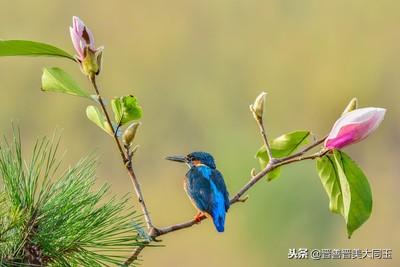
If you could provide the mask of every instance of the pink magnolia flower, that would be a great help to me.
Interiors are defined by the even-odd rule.
[[[85,48],[88,47],[92,52],[96,52],[96,49],[94,45],[94,40],[92,32],[86,27],[82,20],[75,16],[72,18],[73,22],[72,27],[70,27],[70,33],[73,45],[77,53],[77,56],[80,61],[84,61],[83,60],[85,56]]]
[[[351,111],[342,115],[335,123],[331,131],[326,139],[324,144],[325,148],[330,149],[340,149],[351,144],[356,143],[362,140],[372,133],[379,125],[382,121],[385,115],[386,109],[380,108],[369,107],[367,108],[362,108]]]

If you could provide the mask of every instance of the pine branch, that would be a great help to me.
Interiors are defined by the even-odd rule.
[[[3,185],[0,191],[0,266],[100,266],[117,265],[123,263],[123,254],[133,250],[133,248],[143,246],[146,242],[139,233],[141,227],[138,216],[132,210],[127,207],[128,197],[121,200],[111,199],[103,203],[109,188],[106,184],[94,192],[96,159],[92,156],[83,159],[57,176],[60,161],[56,157],[58,143],[45,138],[38,141],[33,150],[32,157],[29,163],[25,163],[22,157],[21,140],[19,136],[19,132],[15,132],[11,145],[6,139],[0,147],[0,174]]]

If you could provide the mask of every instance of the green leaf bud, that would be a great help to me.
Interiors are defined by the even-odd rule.
[[[358,108],[358,99],[354,97],[349,103],[344,110],[342,114],[343,115]]]
[[[250,109],[253,113],[255,117],[257,120],[261,120],[263,116],[265,98],[267,94],[266,92],[261,92],[263,93],[259,94],[252,105],[250,105]]]
[[[124,145],[130,147],[132,144],[135,137],[136,133],[138,129],[141,124],[140,122],[134,122],[136,123],[132,123],[124,132],[122,138],[122,142],[123,140]]]

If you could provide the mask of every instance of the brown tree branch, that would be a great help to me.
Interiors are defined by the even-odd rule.
[[[270,160],[266,167],[257,174],[252,174],[250,179],[230,200],[230,204],[232,205],[239,202],[244,202],[248,197],[243,198],[243,195],[260,180],[271,171],[278,167],[296,162],[321,157],[329,151],[323,149],[318,152],[311,155],[305,155],[307,152],[321,144],[325,141],[326,137],[318,140],[297,153],[283,158],[273,158],[270,146],[262,120],[262,118],[258,118],[254,116],[257,122],[265,146],[270,159]],[[160,228],[152,227],[150,228],[148,233],[152,240],[156,240],[157,237],[173,232],[184,229],[189,228],[207,218],[204,214],[196,220],[193,219],[186,222]],[[125,262],[124,266],[128,266],[136,260],[146,245],[137,247],[129,258]],[[253,110],[252,109],[253,115],[255,115]]]
[[[126,151],[124,152],[118,136],[118,128],[121,126],[119,125],[115,130],[99,90],[94,76],[89,78],[96,93],[99,102],[108,124],[110,125],[113,130],[113,137],[121,156],[124,165],[127,171],[133,185],[137,198],[142,210],[145,220],[148,231],[150,237],[155,238],[153,233],[157,231],[153,225],[153,224],[141,190],[141,187],[133,169],[132,162],[132,154],[129,148],[130,147],[126,147]],[[133,253],[125,262],[123,266],[128,266],[137,260],[139,255],[149,242],[146,242],[141,245],[135,248]]]
[[[131,256],[126,260],[122,266],[123,267],[127,267],[131,265],[129,264],[131,264],[138,259],[139,256],[142,251],[146,246],[146,244],[141,246],[140,246],[136,248]]]
[[[97,95],[100,105],[105,116],[108,124],[110,125],[113,130],[113,137],[119,151],[124,165],[130,177],[139,203],[143,212],[147,228],[148,228],[149,232],[154,228],[151,218],[144,199],[141,189],[140,183],[139,183],[132,166],[132,157],[128,149],[125,153],[118,137],[117,129],[114,129],[111,119],[98,88],[95,78],[94,76],[89,78],[91,82]]]
[[[299,157],[303,155],[307,152],[319,145],[323,143],[326,140],[327,136],[324,137],[316,141],[299,152],[289,156],[285,158],[284,159],[285,160],[287,160]],[[276,161],[279,162],[283,160],[283,159],[279,159]]]
[[[296,162],[310,159],[314,159],[322,156],[328,152],[328,150],[322,150],[314,154],[308,156],[304,156],[304,153],[295,158],[290,157],[280,158],[278,162],[273,163],[269,164],[261,171],[250,179],[248,183],[243,186],[235,195],[235,196],[230,199],[230,204],[232,205],[236,203],[246,201],[242,197],[245,193],[261,179],[266,175],[277,167],[289,164]],[[183,223],[177,224],[162,228],[157,228],[156,237],[170,233],[179,230],[187,228],[199,223],[194,219]],[[207,218],[206,216],[199,217],[200,221],[201,221]],[[316,142],[310,146],[314,147],[319,144]],[[310,147],[307,151],[311,149]]]

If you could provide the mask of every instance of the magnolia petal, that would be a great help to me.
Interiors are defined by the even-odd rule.
[[[77,54],[80,61],[84,61],[83,60],[85,56],[85,52],[84,52],[86,47],[89,47],[91,51],[95,52],[96,50],[95,46],[93,33],[91,32],[89,28],[87,28],[83,21],[79,18],[75,16],[73,16],[72,21],[72,27],[70,27],[70,31],[72,42]]]
[[[332,129],[325,142],[325,147],[329,149],[339,149],[348,145],[361,141],[374,131],[379,125],[382,121],[385,115],[386,109],[380,108],[368,107],[370,108],[363,108],[354,110],[345,114],[337,120]]]
[[[78,36],[82,36],[85,25],[81,19],[79,17],[73,16],[73,28],[76,33]]]
[[[70,27],[70,33],[72,42],[75,49],[78,55],[78,57],[81,61],[83,58],[83,50],[81,46],[81,39],[76,33],[73,29],[73,28]]]
[[[91,30],[86,27],[85,28],[85,29],[88,35],[89,39],[89,44],[87,44],[93,52],[94,51],[96,50],[94,42],[94,38],[92,33]]]
[[[336,138],[329,139],[327,138],[325,145],[325,147],[331,149],[335,149],[333,148],[339,149],[350,144],[357,142],[362,140],[361,136],[360,131],[365,128],[365,124],[352,124],[345,126],[341,129],[336,137]]]

